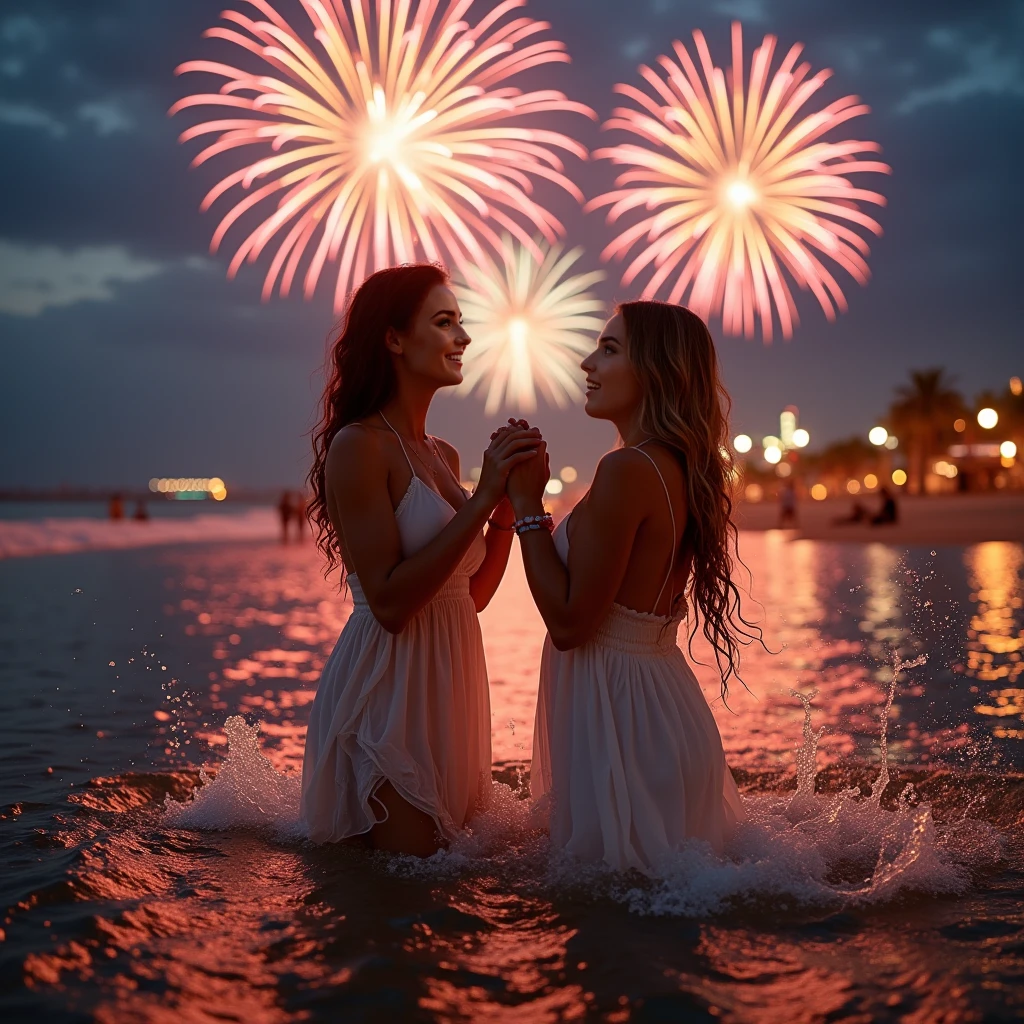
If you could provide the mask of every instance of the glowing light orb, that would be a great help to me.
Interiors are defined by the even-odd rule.
[[[977,423],[984,429],[992,429],[998,424],[999,418],[997,411],[989,406],[980,410],[977,414]]]
[[[827,487],[821,483],[817,483],[812,486],[810,490],[811,497],[816,501],[821,501],[826,499],[828,495]]]
[[[752,447],[752,440],[747,434],[740,434],[734,439],[733,446],[737,453],[744,454],[750,451]]]
[[[797,428],[793,433],[793,445],[800,448],[806,447],[810,441],[810,433],[804,428]]]
[[[1017,445],[1012,441],[1005,441],[1000,444],[1000,449],[999,449],[1001,457],[1005,459],[1014,459],[1017,453]]]
[[[742,208],[750,205],[756,200],[757,194],[747,181],[735,181],[729,185],[726,191],[727,198],[732,205],[737,208]]]
[[[529,413],[536,408],[538,390],[549,403],[560,407],[583,397],[581,359],[594,348],[594,336],[603,326],[604,304],[589,289],[605,276],[601,271],[567,276],[583,250],[564,252],[557,246],[546,249],[539,261],[534,250],[505,237],[501,247],[501,267],[488,258],[457,273],[452,282],[472,341],[465,353],[463,394],[486,389],[485,411],[490,415],[504,405]]]
[[[572,466],[566,466],[561,469],[559,476],[563,482],[570,484],[574,482],[578,479],[578,472],[576,468]]]
[[[505,0],[470,25],[468,15],[474,0],[359,0],[299,0],[309,24],[291,24],[269,0],[238,0],[244,11],[224,10],[225,25],[209,29],[204,35],[233,45],[240,64],[199,59],[180,64],[175,74],[203,73],[224,80],[219,90],[187,96],[170,108],[172,114],[194,107],[226,108],[223,114],[187,129],[180,141],[207,137],[208,143],[192,161],[193,167],[228,152],[244,159],[203,198],[204,212],[227,195],[232,200],[213,235],[210,250],[216,251],[233,227],[245,232],[228,267],[228,277],[272,248],[262,296],[288,295],[302,268],[303,293],[312,296],[326,262],[338,262],[334,305],[340,310],[350,287],[375,269],[424,257],[464,267],[480,260],[507,232],[529,247],[537,234],[553,243],[563,226],[530,196],[536,179],[551,180],[582,201],[581,192],[565,174],[560,152],[585,157],[584,147],[566,135],[536,124],[536,116],[568,111],[595,117],[593,111],[552,89],[522,90],[510,82],[537,65],[569,62],[564,43],[542,37],[549,24],[513,14],[526,0]]]
[[[868,439],[871,444],[877,446],[883,446],[889,437],[887,429],[879,425],[871,428],[868,434]]]
[[[775,445],[770,445],[764,449],[764,459],[771,464],[777,464],[781,461],[782,455],[781,449]]]
[[[902,469],[897,469],[892,472],[891,478],[893,483],[898,486],[902,486],[906,484],[908,478],[906,472]]]
[[[556,478],[550,478],[545,486],[545,493],[552,495],[557,495],[561,493],[563,489],[563,484],[561,480]]]
[[[694,31],[697,64],[680,41],[652,67],[639,69],[646,88],[621,83],[614,88],[634,104],[617,108],[605,127],[625,131],[637,138],[593,153],[625,168],[614,190],[590,202],[589,208],[608,207],[609,222],[642,212],[604,251],[604,258],[625,259],[638,248],[622,277],[625,285],[649,273],[642,295],[686,303],[703,318],[720,315],[726,332],[752,337],[758,320],[764,341],[771,340],[775,318],[788,339],[799,319],[789,282],[812,292],[829,320],[847,308],[844,293],[823,258],[837,265],[861,284],[867,283],[869,247],[861,233],[881,234],[881,226],[861,208],[865,204],[885,205],[884,196],[853,185],[850,175],[891,172],[886,164],[864,155],[880,152],[876,142],[849,140],[825,141],[825,135],[870,109],[851,95],[809,112],[804,109],[832,73],[826,70],[810,77],[810,64],[797,62],[803,45],[792,46],[774,73],[769,73],[778,40],[769,34],[753,54],[745,88],[741,25],[732,24],[732,64],[727,72],[714,65],[704,34]]]

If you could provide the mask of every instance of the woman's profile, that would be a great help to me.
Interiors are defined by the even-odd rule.
[[[506,477],[513,466],[536,456],[539,433],[516,425],[500,432],[484,455],[479,485],[470,497],[460,485],[459,453],[445,441],[427,435],[424,422],[436,391],[462,382],[462,355],[470,342],[444,269],[428,263],[385,269],[368,278],[352,298],[332,351],[321,422],[314,435],[310,515],[329,569],[342,564],[353,601],[352,612],[323,671],[310,714],[303,765],[301,813],[313,841],[336,841],[364,834],[375,848],[428,856],[459,830],[486,801],[491,787],[490,711],[486,670],[477,614],[491,599],[504,571],[512,539],[512,513],[505,496]]]
[[[689,839],[700,839],[720,848],[743,811],[715,720],[675,637],[682,618],[699,619],[718,660],[723,690],[738,666],[738,644],[752,637],[739,613],[739,594],[731,579],[731,464],[726,446],[728,398],[720,382],[713,342],[703,321],[684,307],[656,302],[631,302],[620,305],[582,366],[587,376],[586,413],[615,424],[623,445],[601,459],[590,491],[551,535],[541,501],[548,476],[546,455],[514,470],[508,481],[530,587],[548,630],[542,659],[531,778],[532,796],[548,825],[553,845],[586,860],[602,861],[614,868],[652,872],[667,855]]]

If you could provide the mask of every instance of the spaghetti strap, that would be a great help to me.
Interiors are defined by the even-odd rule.
[[[401,436],[397,430],[392,426],[383,413],[378,411],[381,418],[389,428],[394,433],[400,444],[404,455],[406,459],[413,477],[416,477],[416,472],[405,446]]]
[[[648,459],[657,473],[663,487],[670,515],[672,532],[672,551],[670,556],[668,572],[652,608],[652,613],[657,613],[657,609],[666,586],[667,586],[674,575],[676,556],[676,524],[674,512],[668,488],[663,476],[656,462],[647,452],[643,451],[641,446],[648,442],[644,441],[633,447]]]

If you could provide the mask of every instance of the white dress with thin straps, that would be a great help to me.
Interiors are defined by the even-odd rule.
[[[635,869],[654,876],[667,857],[689,839],[705,840],[720,851],[734,823],[743,817],[742,802],[726,761],[718,728],[698,682],[676,641],[680,617],[640,612],[615,603],[593,638],[578,648],[560,653],[546,637],[542,656],[530,786],[536,810],[548,826],[552,844],[584,860],[605,863],[616,870]],[[562,562],[568,564],[568,516],[555,531],[554,542]],[[673,575],[674,552],[665,584]]]
[[[491,728],[488,685],[481,632],[468,584],[485,557],[485,543],[480,533],[457,568],[432,599],[398,635],[387,632],[373,616],[355,573],[346,575],[354,608],[322,673],[311,710],[303,764],[301,815],[314,842],[336,841],[368,831],[387,814],[373,793],[386,780],[408,802],[433,817],[443,835],[452,837],[488,799],[491,774]],[[395,512],[404,559],[431,542],[456,514],[450,504],[418,476],[406,452],[412,479]]]

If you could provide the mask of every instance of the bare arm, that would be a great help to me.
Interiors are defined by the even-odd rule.
[[[563,566],[547,530],[532,531],[520,536],[527,577],[534,598],[556,649],[567,650],[587,643],[607,615],[625,576],[636,534],[643,520],[639,502],[628,500],[644,488],[643,468],[636,454],[625,450],[609,453],[599,465],[589,496],[573,510],[573,530],[568,567]],[[509,491],[517,518],[542,512],[543,483],[539,482],[536,465],[529,465],[510,476]]]
[[[489,517],[485,533],[486,555],[478,570],[470,579],[470,590],[477,612],[482,611],[490,602],[505,572],[514,534],[511,527],[515,517],[506,496],[503,497]],[[460,459],[457,449],[441,439],[436,439],[457,480],[461,477]],[[498,529],[489,524],[493,521],[509,528],[506,530]]]
[[[532,457],[537,445],[536,432],[520,431],[504,435],[486,451],[480,486],[436,537],[413,556],[403,559],[400,538],[388,490],[387,460],[383,458],[379,438],[372,432],[353,425],[342,429],[331,444],[326,467],[327,486],[336,504],[351,568],[358,576],[372,613],[386,630],[397,634],[423,608],[453,573],[501,497],[507,473],[516,464]]]

